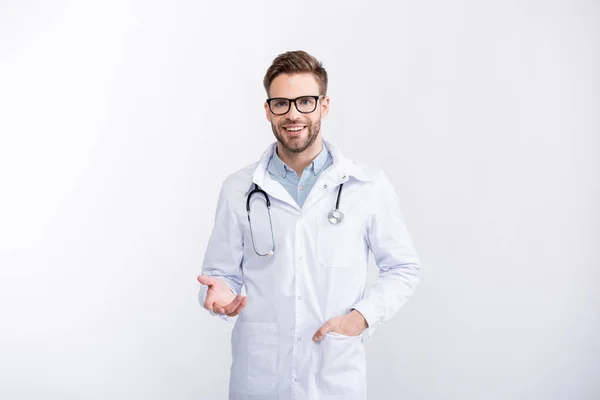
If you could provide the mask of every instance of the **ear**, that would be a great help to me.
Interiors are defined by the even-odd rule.
[[[266,119],[270,122],[271,122],[271,114],[270,110],[266,101],[265,100],[264,107],[266,115]]]
[[[330,97],[326,96],[321,100],[321,117],[324,118],[328,115],[329,111],[330,103]]]

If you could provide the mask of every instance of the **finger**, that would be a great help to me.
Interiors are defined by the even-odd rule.
[[[325,334],[333,329],[332,325],[330,321],[328,321],[316,331],[313,337],[313,341],[317,342],[321,340],[325,335]]]
[[[212,308],[214,308],[214,301],[210,300],[207,296],[207,298],[204,303],[204,308],[211,311],[216,311]]]
[[[232,313],[226,315],[233,317],[239,314],[245,307],[247,303],[247,296],[245,296],[241,302]]]
[[[244,296],[240,294],[238,294],[229,304],[224,307],[223,308],[223,313],[225,314],[229,314],[235,310],[243,300]]]
[[[203,305],[205,309],[206,309],[210,311],[214,311],[215,305],[215,297],[213,294],[214,290],[209,284],[206,295],[205,300]],[[197,277],[200,278],[200,277],[201,276]]]
[[[227,314],[228,316],[232,317],[238,315],[243,309],[246,306],[247,302],[247,297],[243,297],[242,301],[240,303],[231,313]]]
[[[214,278],[202,275],[198,275],[197,279],[201,284],[208,285],[210,286],[214,284]]]

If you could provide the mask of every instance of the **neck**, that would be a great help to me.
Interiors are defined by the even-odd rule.
[[[319,154],[323,148],[322,140],[317,139],[311,146],[301,153],[295,153],[287,151],[279,142],[277,145],[277,154],[284,163],[296,172],[299,178],[304,170]]]

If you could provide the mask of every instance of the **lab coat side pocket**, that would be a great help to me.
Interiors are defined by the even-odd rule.
[[[321,345],[320,363],[318,370],[317,384],[321,392],[326,395],[343,395],[359,393],[365,389],[366,383],[366,363],[365,348],[362,340],[362,336],[347,336],[332,332],[328,332],[322,340]]]
[[[248,322],[238,321],[232,333],[232,353],[233,359],[231,372],[230,391],[246,395],[257,396],[269,395],[276,387],[277,376],[278,332],[276,323]]]

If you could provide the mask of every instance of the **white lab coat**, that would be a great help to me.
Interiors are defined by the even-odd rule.
[[[202,274],[220,277],[238,294],[244,286],[248,299],[246,308],[236,317],[232,333],[232,360],[229,393],[229,400],[312,400],[323,399],[366,400],[366,364],[364,343],[378,326],[389,319],[413,293],[420,278],[419,260],[402,218],[397,197],[389,180],[381,170],[354,163],[345,157],[329,142],[324,143],[332,154],[333,165],[320,175],[301,209],[278,182],[272,180],[266,169],[270,157],[276,146],[275,142],[265,151],[260,161],[229,176],[224,182],[220,193],[213,231],[207,247]],[[276,249],[273,256],[259,257],[253,248],[246,208],[247,195],[254,187],[255,182],[270,196]],[[353,307],[361,312],[370,326],[360,336],[350,337],[330,332],[318,343],[312,341],[313,334],[330,318],[347,314]],[[259,252],[271,247],[271,235],[263,196],[254,195],[252,199],[252,224]],[[365,288],[369,250],[372,251],[379,270],[379,277],[373,288]],[[338,188],[344,182],[340,203],[345,219],[338,225],[332,225],[326,216],[335,206]],[[204,305],[206,286],[201,285],[199,300]]]

